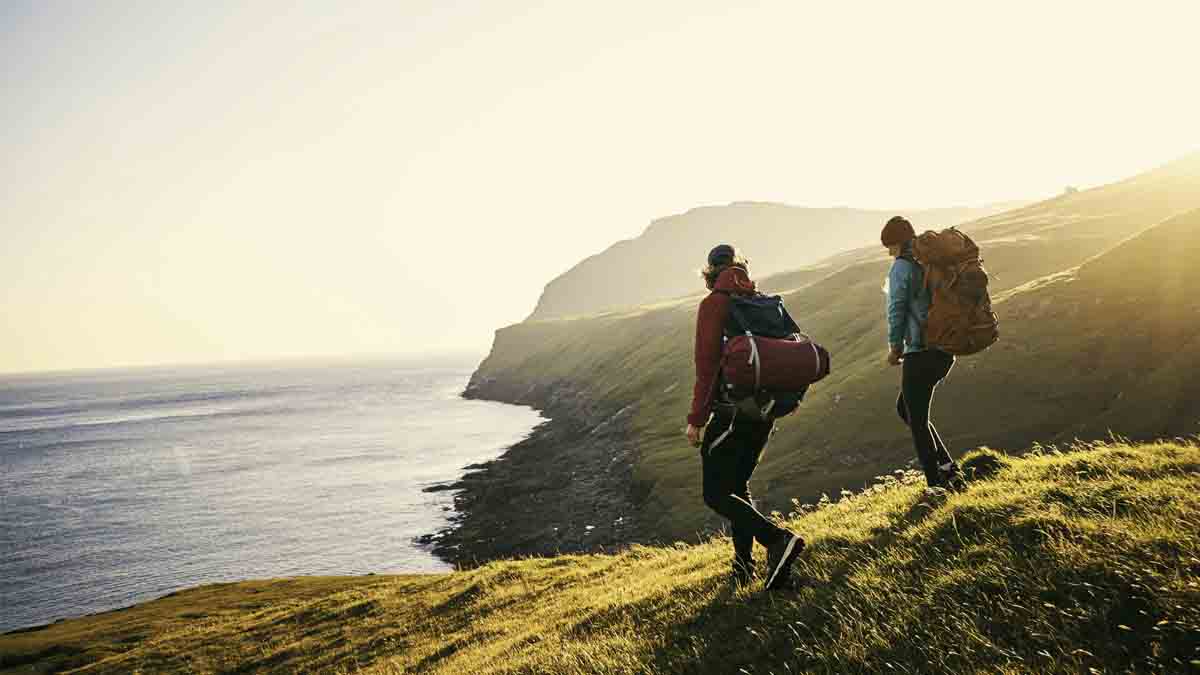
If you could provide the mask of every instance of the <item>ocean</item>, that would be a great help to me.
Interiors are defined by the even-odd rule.
[[[450,568],[413,539],[447,526],[453,511],[453,492],[422,490],[458,479],[466,465],[496,458],[544,419],[530,408],[460,398],[475,363],[463,361],[430,365],[378,360],[90,371],[0,377],[0,632],[126,606],[198,584],[280,576],[443,572]]]

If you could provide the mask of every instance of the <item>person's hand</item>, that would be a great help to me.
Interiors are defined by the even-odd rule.
[[[694,447],[699,447],[702,442],[702,437],[703,427],[698,427],[689,423],[686,430],[686,435],[690,444]]]
[[[902,350],[892,347],[887,356],[887,362],[889,366],[897,366],[901,364],[902,360]]]

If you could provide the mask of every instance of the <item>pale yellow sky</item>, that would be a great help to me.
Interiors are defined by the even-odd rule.
[[[523,319],[546,281],[618,239],[635,236],[653,219],[701,205],[752,199],[811,206],[936,207],[1049,196],[1068,184],[1092,185],[1124,177],[1200,148],[1200,106],[1194,31],[1200,15],[1198,2],[747,3],[688,2],[69,3],[21,2],[0,5],[0,229],[0,372],[321,354],[486,351],[494,328]]]

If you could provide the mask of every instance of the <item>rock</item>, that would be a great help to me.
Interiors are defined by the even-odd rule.
[[[640,537],[635,516],[640,497],[634,491],[632,470],[637,456],[631,429],[635,406],[619,408],[596,403],[578,391],[558,383],[502,383],[474,376],[465,395],[475,398],[533,405],[550,419],[536,428],[526,439],[513,446],[498,459],[474,466],[459,480],[441,489],[455,489],[453,525],[433,545],[434,554],[460,567],[476,565],[498,558],[607,550],[630,543],[650,541]],[[608,525],[571,526],[584,513],[591,522]]]

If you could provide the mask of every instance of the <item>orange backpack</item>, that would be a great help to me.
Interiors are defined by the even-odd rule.
[[[925,272],[925,286],[932,291],[932,301],[926,326],[926,344],[954,355],[965,356],[985,350],[999,339],[998,320],[992,309],[988,288],[989,277],[983,266],[978,247],[967,235],[952,227],[940,232],[928,231],[916,238],[913,248],[914,256]]]

